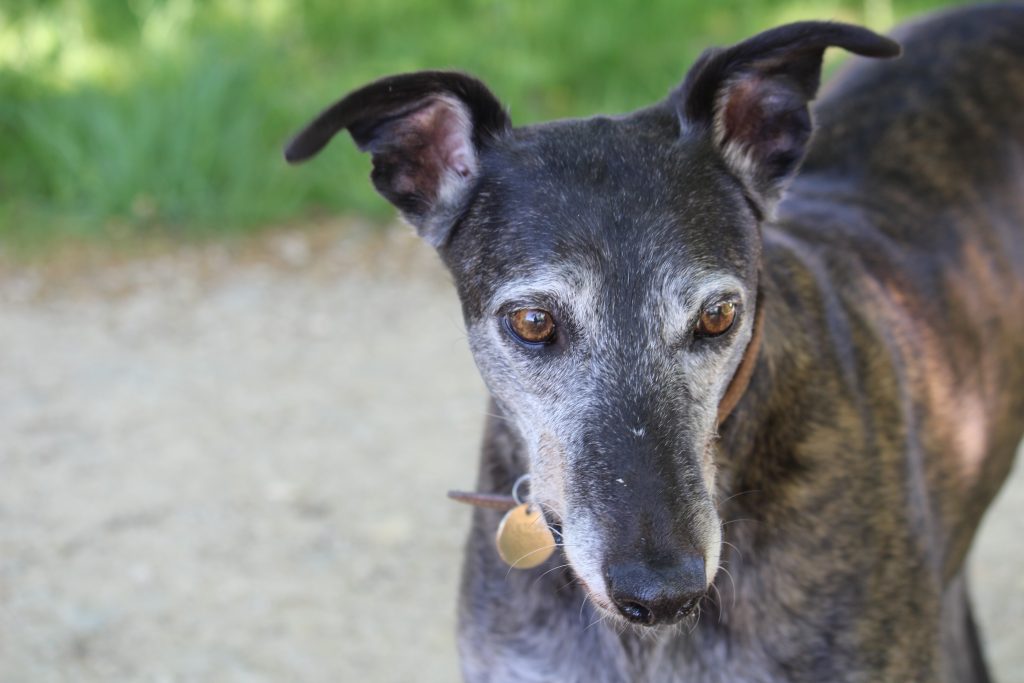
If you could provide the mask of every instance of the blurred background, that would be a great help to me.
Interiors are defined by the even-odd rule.
[[[444,500],[445,489],[472,487],[486,395],[465,348],[457,302],[433,254],[404,228],[366,182],[370,164],[342,137],[311,164],[289,169],[280,158],[283,142],[324,106],[349,90],[384,74],[427,68],[458,68],[482,77],[508,106],[515,123],[629,110],[663,97],[704,47],[731,42],[784,21],[812,18],[860,22],[879,30],[944,3],[924,0],[794,1],[501,2],[487,0],[6,0],[0,6],[0,681],[456,681],[453,630],[455,593],[468,512]],[[1024,682],[1024,549],[1024,486],[1018,473],[989,517],[972,565],[986,638],[1003,683]]]
[[[780,22],[812,17],[848,20],[883,30],[902,17],[942,4],[934,1],[725,0],[649,0],[643,4],[570,0],[531,3],[471,0],[3,0],[0,21],[0,238],[9,243],[32,243],[63,235],[119,240],[138,233],[182,236],[235,234],[318,216],[353,213],[381,220],[392,214],[366,183],[367,162],[347,143],[332,145],[318,163],[293,170],[280,163],[282,142],[329,102],[365,82],[390,73],[427,68],[458,68],[478,75],[501,96],[519,125],[552,118],[625,111],[663,97],[702,48],[736,40]]]

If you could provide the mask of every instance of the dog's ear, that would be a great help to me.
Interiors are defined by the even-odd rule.
[[[371,153],[373,162],[372,181],[377,190],[400,210],[421,236],[435,247],[441,246],[463,209],[477,177],[480,150],[492,139],[510,128],[508,116],[494,95],[478,80],[457,72],[426,71],[383,78],[349,94],[321,113],[286,146],[285,157],[291,163],[298,163],[316,155],[341,129],[347,129],[360,149]]]
[[[900,53],[899,44],[858,26],[824,22],[799,22],[772,29],[726,49],[716,48],[704,52],[688,73],[683,83],[670,97],[685,132],[695,130],[708,134],[730,169],[741,181],[753,200],[766,210],[779,196],[803,158],[812,128],[808,104],[815,96],[819,86],[823,53],[826,48],[836,46],[866,57],[894,57]]]

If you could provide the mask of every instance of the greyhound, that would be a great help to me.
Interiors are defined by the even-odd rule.
[[[456,72],[422,72],[387,77],[345,96],[310,123],[285,149],[291,163],[313,157],[343,128],[373,160],[372,183],[439,253],[458,287],[471,350],[492,397],[478,481],[479,493],[507,495],[520,475],[531,474],[529,497],[558,538],[558,552],[534,570],[512,571],[500,560],[492,541],[502,513],[478,507],[466,548],[459,611],[459,648],[467,682],[989,681],[965,581],[964,560],[982,515],[1005,479],[1024,430],[1024,4],[959,9],[925,18],[886,37],[852,25],[806,21],[775,28],[726,49],[708,49],[664,101],[632,113],[513,127],[503,106],[479,80]],[[833,45],[860,56],[837,75],[816,103],[823,52]]]

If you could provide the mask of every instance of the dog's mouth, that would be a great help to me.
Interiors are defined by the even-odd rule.
[[[533,508],[537,523],[544,525],[550,533],[543,547],[526,553],[524,557],[546,548],[560,551],[560,566],[552,568],[561,570],[566,582],[559,585],[559,591],[573,584],[578,585],[583,592],[587,602],[591,603],[600,615],[597,622],[607,618],[644,627],[669,626],[683,621],[697,612],[711,582],[705,573],[706,558],[693,552],[667,547],[658,552],[630,551],[615,547],[601,551],[601,534],[588,534],[586,516],[576,519],[576,525],[569,525],[579,537],[596,539],[598,553],[591,554],[589,544],[566,542],[564,522],[551,505],[524,503],[516,485],[511,496],[453,491],[448,493],[453,499],[480,506],[501,508],[514,504],[498,529],[498,552],[511,567],[525,569],[548,564],[547,558],[530,564],[521,564],[504,553],[505,521],[519,510]],[[525,536],[534,541],[540,540],[530,533]],[[549,568],[541,577],[548,575],[553,570]],[[522,551],[523,546],[513,546]]]
[[[681,623],[697,614],[700,606],[707,594],[703,593],[689,597],[671,611],[667,613],[663,610],[657,612],[650,606],[639,601],[626,601],[614,602],[602,591],[595,591],[574,569],[570,563],[564,567],[565,575],[569,581],[578,585],[584,594],[586,600],[594,605],[599,614],[599,621],[609,618],[613,620],[636,626],[654,628],[664,626],[671,626]]]
[[[599,621],[608,618],[633,625],[647,627],[670,626],[680,623],[695,615],[707,594],[708,584],[704,569],[704,559],[691,553],[682,552],[653,559],[640,553],[611,553],[594,563],[588,563],[586,554],[573,545],[572,539],[563,540],[561,524],[551,525],[562,550],[565,573],[569,582],[578,585],[586,600],[595,607]]]

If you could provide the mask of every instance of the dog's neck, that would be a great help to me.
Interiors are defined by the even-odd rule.
[[[796,312],[789,310],[793,305],[780,297],[769,279],[759,309],[763,319],[759,351],[745,390],[730,414],[720,426],[716,458],[719,473],[716,492],[719,505],[727,505],[730,500],[756,493],[758,498],[771,497],[775,488],[802,465],[792,460],[793,452],[792,444],[786,441],[790,435],[772,427],[778,424],[791,424],[799,420],[801,379],[814,353],[803,348],[804,336],[797,330],[791,329]],[[719,512],[725,516],[730,510],[724,509]]]
[[[808,397],[815,393],[806,385],[812,370],[820,365],[819,356],[823,353],[813,309],[818,292],[795,291],[788,280],[792,279],[791,265],[766,262],[762,270],[758,301],[757,326],[760,337],[754,363],[742,394],[720,426],[717,463],[723,476],[718,495],[733,496],[749,489],[769,486],[797,463],[787,462],[793,450],[791,440],[795,432],[778,429],[779,424],[801,425],[801,410],[808,407]]]
[[[748,389],[750,381],[756,368],[760,354],[764,323],[763,291],[759,287],[757,297],[756,310],[751,335],[739,364],[719,404],[717,417],[719,424],[727,420]]]
[[[802,552],[804,542],[826,531],[812,523],[816,511],[806,509],[804,494],[817,476],[826,476],[830,470],[815,459],[832,456],[805,447],[813,430],[830,429],[822,413],[821,391],[829,391],[825,385],[809,386],[814,379],[821,380],[826,345],[820,344],[821,322],[815,312],[821,292],[798,294],[788,290],[793,275],[788,270],[772,278],[771,268],[765,268],[763,301],[764,321],[760,351],[746,391],[720,429],[716,455],[717,468],[716,501],[723,528],[722,561],[729,575],[714,582],[723,594],[724,619],[731,629],[757,628],[756,617],[743,606],[763,604],[776,596],[763,596],[759,575],[772,575],[778,591],[788,578],[771,565],[779,558],[779,543],[789,544],[789,554]],[[859,486],[857,472],[851,470],[849,486]],[[794,536],[786,528],[794,522],[801,528]]]

